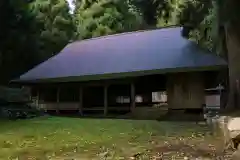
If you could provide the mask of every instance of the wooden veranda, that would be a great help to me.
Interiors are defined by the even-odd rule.
[[[94,81],[78,83],[77,82],[71,83],[46,83],[31,85],[31,96],[35,101],[36,105],[40,108],[58,113],[68,111],[74,111],[82,115],[89,112],[95,112],[106,115],[109,113],[116,112],[122,113],[133,112],[136,108],[151,107],[155,104],[162,104],[160,103],[168,104],[168,107],[172,109],[201,108],[205,104],[204,100],[205,96],[204,89],[210,87],[205,85],[205,81],[212,81],[212,86],[218,83],[213,81],[213,76],[218,73],[214,72],[209,73],[207,72],[191,72],[189,73],[180,73],[151,75],[132,78],[109,80]],[[155,93],[162,93],[164,98],[161,98],[154,102],[152,100],[152,94]],[[167,97],[164,97],[164,93],[167,93]],[[212,78],[208,76],[212,74]]]

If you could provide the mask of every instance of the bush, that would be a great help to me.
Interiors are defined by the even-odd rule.
[[[35,117],[44,115],[44,111],[42,110],[37,109],[33,106],[31,106],[27,104],[15,104],[17,103],[13,104],[9,103],[11,104],[3,105],[5,106],[0,106],[0,117],[2,118],[15,120],[16,119],[26,119]]]
[[[44,111],[37,109],[37,107],[35,106],[31,106],[29,105],[30,101],[29,96],[30,94],[28,89],[10,88],[2,86],[0,86],[0,118],[11,119],[25,119],[40,116],[44,114]]]

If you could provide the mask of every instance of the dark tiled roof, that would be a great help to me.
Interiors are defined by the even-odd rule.
[[[39,79],[47,79],[69,77],[81,77],[95,75],[100,75],[98,78],[101,79],[101,75],[107,74],[114,74],[116,75],[121,73],[143,71],[145,72],[155,70],[163,71],[167,69],[174,69],[193,68],[197,69],[203,67],[210,67],[209,69],[214,66],[227,66],[226,62],[219,57],[202,49],[192,42],[186,39],[181,36],[181,27],[176,27],[174,28],[169,28],[146,31],[134,32],[108,36],[75,42],[68,45],[58,54],[50,59],[37,66],[20,77],[19,81],[33,81]]]

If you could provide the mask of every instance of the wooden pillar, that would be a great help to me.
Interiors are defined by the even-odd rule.
[[[80,87],[79,90],[79,114],[82,115],[83,115],[83,87]]]
[[[104,115],[106,116],[108,112],[108,85],[105,85],[104,88]]]
[[[131,106],[130,107],[132,112],[134,110],[136,105],[135,104],[135,86],[133,82],[131,84],[131,93],[130,98],[131,102]]]
[[[29,97],[30,102],[32,102],[32,88],[30,88],[29,91],[30,94]]]
[[[39,94],[40,96],[39,91],[37,88],[37,92],[36,103],[36,107],[39,108]]]
[[[57,106],[56,113],[59,114],[59,104],[60,92],[60,88],[57,88]]]
[[[147,92],[145,95],[146,99],[146,103],[149,105],[150,104],[152,104],[152,92]]]

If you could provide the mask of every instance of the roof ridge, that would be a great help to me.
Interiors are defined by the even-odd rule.
[[[86,42],[91,40],[95,40],[99,39],[112,37],[115,36],[119,36],[128,34],[132,34],[137,33],[151,31],[156,30],[160,30],[173,28],[177,28],[180,27],[178,28],[182,27],[178,25],[171,25],[162,27],[157,27],[146,29],[133,31],[118,33],[107,35],[102,36],[94,37],[87,39],[80,40],[74,41],[68,44],[71,44],[81,42]]]

